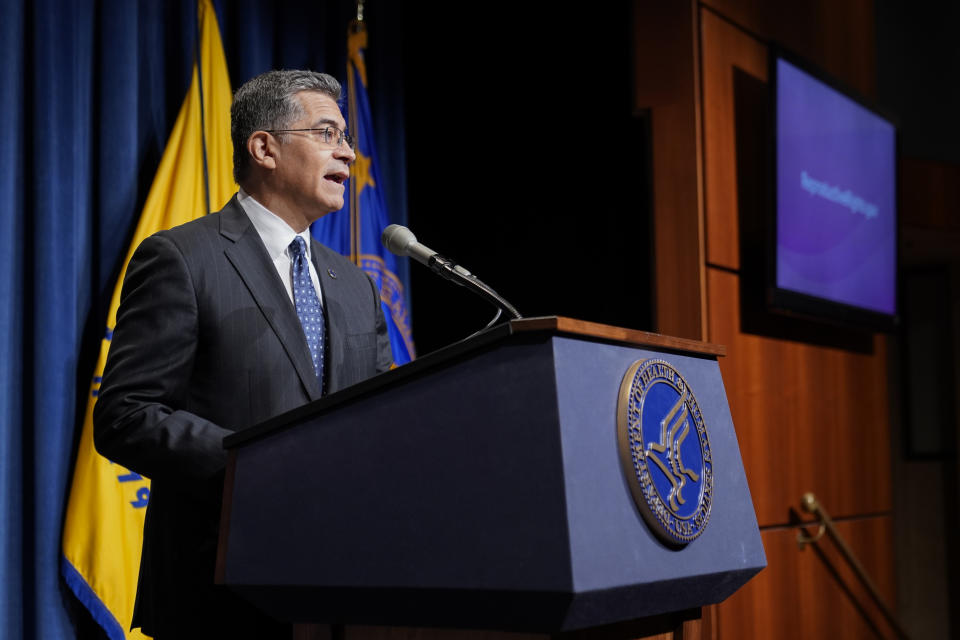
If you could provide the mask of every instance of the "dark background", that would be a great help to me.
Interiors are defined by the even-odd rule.
[[[408,222],[419,241],[464,266],[506,298],[525,316],[561,315],[641,329],[651,326],[651,263],[648,123],[644,113],[633,113],[631,33],[632,16],[629,4],[620,2],[566,11],[503,3],[472,5],[442,15],[417,3],[408,3],[402,15],[407,136]],[[483,326],[495,311],[487,303],[416,264],[411,267],[413,332],[420,355],[462,338]]]

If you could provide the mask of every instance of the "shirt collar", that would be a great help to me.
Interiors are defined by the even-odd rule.
[[[271,259],[275,261],[282,255],[288,255],[288,247],[297,235],[301,236],[305,242],[308,260],[311,256],[311,240],[309,227],[302,232],[298,234],[282,219],[261,204],[253,197],[240,188],[238,192],[238,201],[260,236]]]

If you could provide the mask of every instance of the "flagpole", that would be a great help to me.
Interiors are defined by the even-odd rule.
[[[346,255],[370,276],[379,290],[388,332],[390,336],[395,364],[400,365],[413,359],[414,350],[404,290],[406,285],[397,276],[396,257],[385,250],[380,241],[380,233],[390,222],[378,173],[372,117],[368,91],[371,79],[367,77],[365,54],[368,44],[368,34],[365,21],[365,0],[357,0],[356,15],[350,17],[347,30],[347,49],[346,72],[347,102],[345,114],[356,144],[356,160],[351,166],[348,190],[350,213],[336,225],[334,234],[337,250]],[[349,229],[343,229],[343,224],[349,224]]]
[[[201,38],[202,20],[209,19],[207,15],[200,16],[205,11],[203,5],[199,3],[195,24],[195,57],[198,80],[198,94],[200,106],[201,143],[202,155],[204,189],[206,201],[206,213],[212,212],[211,203],[206,138],[205,109],[204,105]]]
[[[357,0],[357,6],[356,19],[351,22],[348,29],[348,49],[347,72],[348,107],[349,127],[352,131],[355,140],[359,140],[359,120],[355,74],[357,67],[357,62],[352,57],[354,48],[349,45],[349,39],[365,30],[364,15],[364,0]],[[350,259],[359,266],[361,262],[361,217],[359,197],[359,193],[361,186],[357,184],[358,180],[354,177],[350,182],[350,231],[351,235],[350,244]]]

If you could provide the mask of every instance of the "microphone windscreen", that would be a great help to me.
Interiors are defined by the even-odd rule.
[[[409,247],[417,242],[415,235],[406,227],[398,224],[391,224],[383,231],[381,239],[383,245],[392,253],[399,256],[410,256]]]

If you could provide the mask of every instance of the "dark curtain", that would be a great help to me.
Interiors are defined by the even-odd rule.
[[[0,381],[0,638],[78,638],[90,633],[89,621],[63,585],[59,573],[61,528],[83,408],[114,283],[171,127],[188,86],[196,31],[196,1],[64,0],[6,0],[0,4],[0,120],[4,129],[0,146]],[[354,2],[235,1],[215,2],[233,87],[269,68],[314,68],[344,78],[346,27],[356,7]],[[401,223],[406,219],[400,31],[395,3],[367,1],[370,86],[383,180],[392,218]]]

